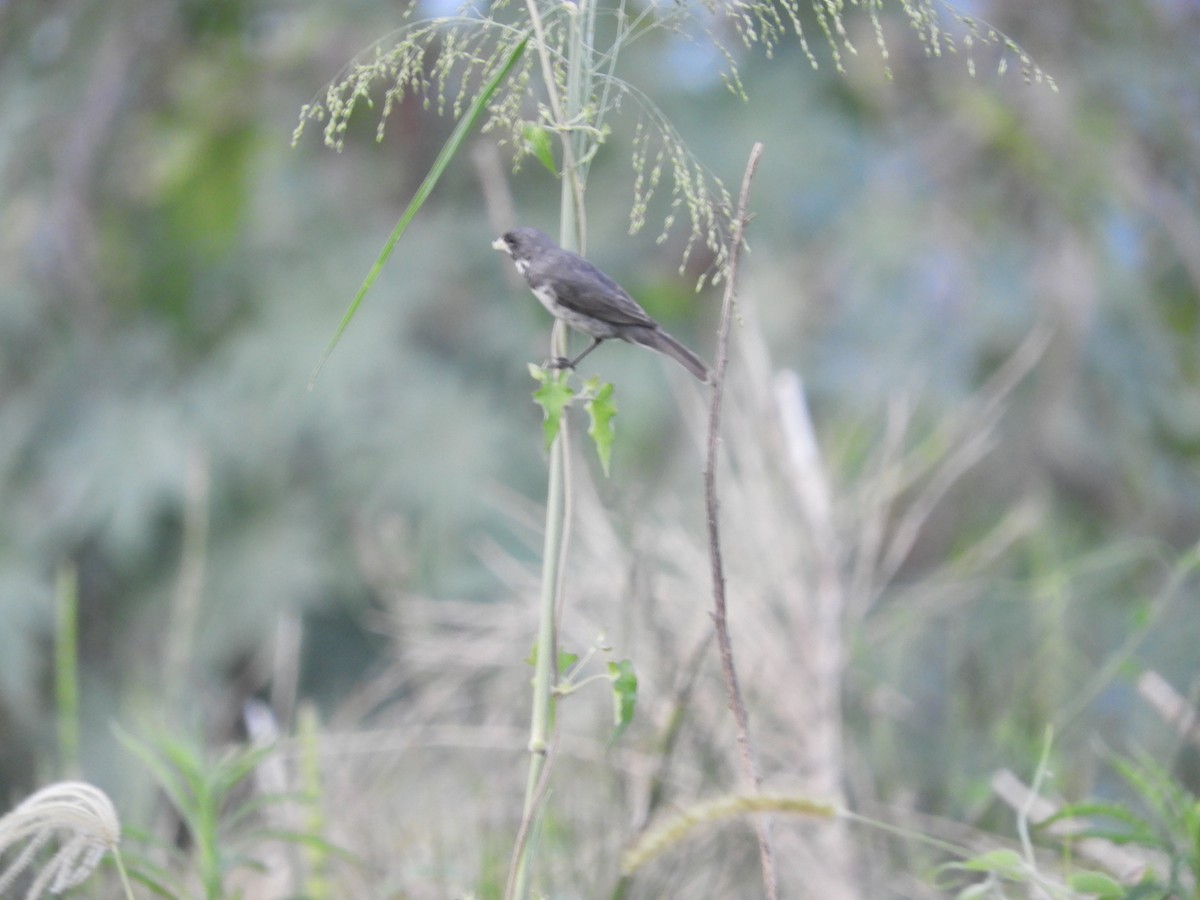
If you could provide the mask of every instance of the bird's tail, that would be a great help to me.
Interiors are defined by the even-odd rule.
[[[673,358],[686,368],[699,380],[706,383],[710,381],[711,373],[709,368],[703,360],[661,328],[628,328],[622,336],[627,336],[637,343],[647,346]]]

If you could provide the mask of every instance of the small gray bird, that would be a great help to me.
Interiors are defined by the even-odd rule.
[[[593,339],[592,344],[572,360],[558,359],[553,363],[558,367],[573,368],[603,341],[614,338],[649,347],[673,358],[704,383],[710,380],[710,371],[704,361],[670,335],[653,319],[613,280],[581,256],[560,247],[544,233],[531,227],[520,227],[504,234],[491,244],[494,248],[508,253],[535,296],[550,313]]]

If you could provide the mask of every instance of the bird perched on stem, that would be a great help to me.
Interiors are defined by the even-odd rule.
[[[573,368],[603,341],[615,338],[648,347],[673,358],[704,383],[710,381],[710,370],[703,360],[670,335],[652,318],[613,280],[580,255],[560,247],[543,232],[531,227],[519,227],[506,233],[493,242],[492,246],[509,254],[517,270],[525,279],[534,295],[551,314],[592,338],[592,343],[574,359],[555,359],[552,364],[561,368]]]

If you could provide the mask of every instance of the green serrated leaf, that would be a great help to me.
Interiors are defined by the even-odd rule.
[[[544,416],[543,426],[544,430],[545,448],[549,449],[557,436],[564,411],[574,398],[575,392],[565,384],[565,380],[545,378],[538,389],[533,394],[534,401],[542,408]]]
[[[617,413],[617,409],[614,398],[614,386],[610,383],[600,383],[599,378],[588,379],[585,387],[589,397],[585,405],[590,421],[588,432],[593,441],[605,475],[609,475],[612,450],[615,436],[615,426],[614,419]]]
[[[637,678],[630,660],[626,659],[618,662],[608,662],[608,670],[612,683],[614,710],[614,732],[611,739],[616,740],[632,720],[636,706],[637,686]]]
[[[525,123],[522,128],[522,136],[527,150],[553,175],[558,176],[552,150],[552,140],[550,132],[543,127],[534,123]]]

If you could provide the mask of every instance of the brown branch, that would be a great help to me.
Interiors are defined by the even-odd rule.
[[[762,780],[755,751],[750,737],[748,716],[736,673],[727,619],[725,582],[720,543],[716,486],[717,449],[719,440],[721,407],[728,354],[728,342],[736,291],[736,279],[748,217],[747,209],[749,192],[763,149],[762,143],[755,143],[751,151],[742,181],[737,210],[732,223],[725,291],[718,333],[707,444],[707,460],[704,475],[714,606],[713,616],[721,664],[731,710],[735,719],[740,759],[744,777],[753,791],[759,792]],[[778,888],[772,845],[770,822],[764,815],[755,819],[765,894],[768,900],[777,900]]]

